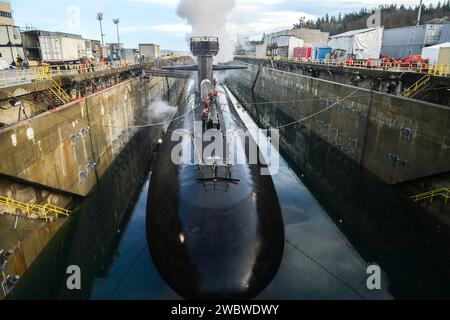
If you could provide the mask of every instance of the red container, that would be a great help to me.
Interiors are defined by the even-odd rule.
[[[294,57],[297,58],[311,58],[312,56],[312,48],[310,47],[297,47],[299,48],[294,48]]]

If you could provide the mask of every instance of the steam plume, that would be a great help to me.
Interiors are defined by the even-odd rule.
[[[235,0],[181,0],[178,5],[177,12],[178,16],[186,20],[192,27],[192,32],[191,36],[210,36],[219,37],[220,45],[220,51],[216,59],[216,62],[227,62],[232,60],[234,51],[234,46],[228,34],[226,33],[225,28],[227,21],[227,16],[235,6]]]

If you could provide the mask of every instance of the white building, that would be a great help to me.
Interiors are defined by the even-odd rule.
[[[347,55],[353,55],[357,59],[361,59],[366,60],[371,58],[376,59],[380,58],[383,36],[383,28],[369,28],[367,29],[363,29],[351,31],[330,37],[328,44],[334,51],[340,51]]]
[[[156,44],[139,44],[139,52],[142,58],[143,55],[146,58],[159,58],[160,56],[160,46]]]
[[[428,59],[430,64],[441,64],[445,65],[450,66],[450,42],[445,42],[447,43],[443,43],[436,45],[432,46],[423,48],[422,53],[422,58],[427,59]]]

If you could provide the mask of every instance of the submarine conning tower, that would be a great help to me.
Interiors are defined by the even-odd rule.
[[[204,36],[200,37],[192,37],[190,41],[190,48],[193,55],[197,57],[198,67],[198,88],[201,88],[202,81],[206,79],[213,82],[213,72],[214,68],[213,57],[217,55],[220,49],[219,40],[217,37],[211,37]]]

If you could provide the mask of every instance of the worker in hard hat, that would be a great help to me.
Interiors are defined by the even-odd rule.
[[[201,114],[202,125],[202,129],[204,133],[206,130],[206,124],[208,119],[209,113],[209,109],[207,105],[203,110]]]

